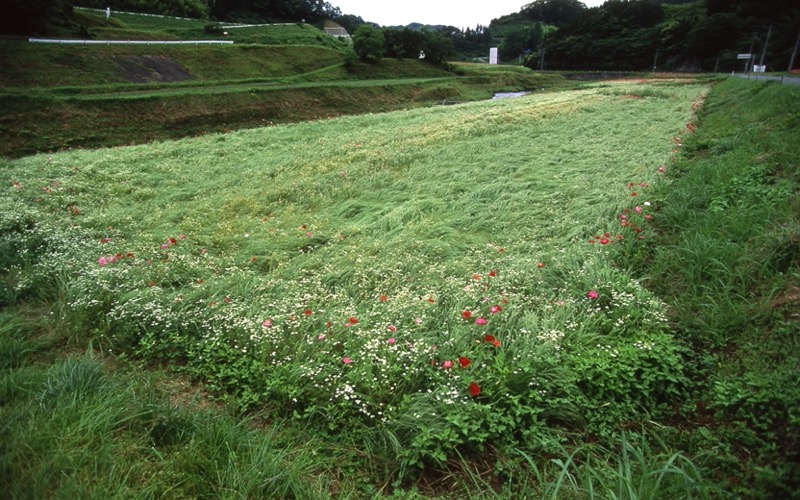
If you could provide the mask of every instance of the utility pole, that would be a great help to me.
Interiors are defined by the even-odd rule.
[[[772,25],[770,25],[768,31],[766,39],[763,47],[762,52],[760,59],[759,66],[763,67],[764,63],[765,54],[767,49],[768,44],[772,29]]]
[[[793,68],[795,60],[798,50],[798,46],[800,46],[800,32],[799,30],[797,39],[791,56],[789,66],[787,71],[791,72]]]
[[[658,56],[659,56],[660,48],[657,48],[657,49],[654,60],[652,72],[654,73],[656,72]]]
[[[753,51],[756,38],[756,33],[753,33],[753,38],[751,42],[750,51],[749,49],[748,54],[750,54],[750,56],[746,63],[745,70],[746,74],[748,71],[748,67],[752,72],[752,63],[754,60]]]

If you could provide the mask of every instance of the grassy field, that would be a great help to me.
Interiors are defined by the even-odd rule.
[[[666,426],[690,384],[681,343],[667,324],[667,306],[629,273],[630,263],[653,242],[659,202],[651,196],[675,156],[673,138],[682,136],[709,87],[703,84],[633,83],[510,100],[346,118],[118,149],[42,155],[7,163],[3,169],[4,299],[7,305],[33,300],[53,308],[52,324],[45,318],[42,326],[70,343],[101,350],[92,360],[66,358],[19,389],[20,374],[37,365],[11,361],[7,379],[9,421],[17,422],[3,441],[20,444],[33,439],[31,419],[63,418],[65,434],[97,424],[88,443],[72,445],[91,451],[59,480],[35,448],[10,445],[4,452],[5,478],[24,477],[32,491],[94,490],[114,497],[162,490],[173,483],[173,496],[216,495],[227,489],[253,494],[292,491],[295,496],[341,492],[361,496],[413,485],[442,488],[455,484],[465,494],[564,494],[587,486],[563,481],[565,473],[613,490],[617,466],[590,461],[605,449],[638,459],[625,487],[699,493],[707,487],[692,464],[675,450],[657,446],[659,426]],[[144,409],[138,392],[143,383],[119,381],[101,362],[109,355],[135,363],[161,364],[202,384],[205,391],[283,434],[272,452],[261,434],[226,419],[216,422],[154,395]],[[242,472],[242,466],[261,469],[266,456],[286,457],[290,474],[256,481]],[[14,327],[8,341],[22,351],[46,349],[48,336],[31,339]],[[231,450],[217,448],[228,433],[237,433]],[[151,467],[165,468],[165,475],[142,481]],[[65,396],[78,414],[58,403]],[[561,472],[550,457],[563,457]],[[575,468],[591,462],[591,474]]]
[[[551,88],[559,79],[518,68],[459,65],[448,73],[414,62],[385,61],[344,71],[339,53],[326,48],[250,46],[217,50],[228,65],[206,65],[208,48],[134,54],[128,49],[49,48],[29,54],[31,71],[17,70],[20,51],[4,50],[2,138],[7,157],[63,148],[139,143],[144,145],[33,156],[0,164],[0,244],[2,345],[0,483],[13,496],[303,497],[349,496],[578,497],[792,496],[800,483],[797,391],[798,165],[797,90],[750,82],[654,81],[591,84],[579,90],[537,94],[518,100],[431,107],[432,103],[486,98],[494,91]],[[117,66],[96,60],[133,55],[170,57],[198,78],[184,83],[126,84]],[[311,119],[325,120],[232,132],[236,129]],[[49,81],[45,74],[60,60],[64,78]],[[340,116],[401,109],[392,113]]]

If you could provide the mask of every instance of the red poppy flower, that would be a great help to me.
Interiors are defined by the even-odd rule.
[[[497,272],[493,270],[488,273],[488,275],[491,277],[495,277],[497,273],[495,273]]]
[[[386,295],[381,295],[379,298],[379,301],[381,302],[385,302],[389,299],[388,298]]]
[[[464,310],[461,314],[462,318],[466,320],[469,320],[472,316],[472,315],[471,311],[467,310]]]
[[[227,296],[223,299],[226,304],[231,302],[231,299]]]
[[[500,247],[499,249],[498,247],[498,252],[501,253],[502,253],[504,252],[504,248]]]
[[[485,335],[484,337],[484,341],[491,343],[495,341],[497,339],[492,335]]]
[[[427,302],[432,303],[436,302],[435,301],[432,297],[428,297]]]
[[[494,340],[492,343],[495,348],[499,348],[501,346],[501,342],[498,340]]]
[[[538,262],[537,264],[537,268],[542,268],[544,267],[544,263],[542,262]]]
[[[312,314],[313,313],[311,309],[307,309],[304,311],[304,315],[308,316]]]
[[[475,382],[471,382],[469,386],[469,392],[471,397],[476,397],[480,394],[481,390],[477,383]]]
[[[603,245],[607,245],[609,243],[609,239],[605,237],[604,237],[600,239],[600,244]]]
[[[352,325],[354,325],[358,323],[358,319],[354,317],[349,317],[348,319],[348,323]]]
[[[171,238],[168,238],[169,243],[173,245],[177,244],[177,240],[175,238],[169,237]]]
[[[473,274],[472,277],[473,280],[477,280],[476,281],[481,279],[481,276],[478,274]]]
[[[468,358],[464,357],[459,357],[458,360],[460,366],[463,370],[469,366],[471,362]]]
[[[498,305],[495,305],[491,307],[489,312],[492,314],[496,314],[502,311],[502,307]]]

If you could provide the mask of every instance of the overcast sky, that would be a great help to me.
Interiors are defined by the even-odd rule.
[[[332,6],[339,7],[343,14],[359,16],[365,21],[377,23],[382,26],[406,25],[415,22],[432,25],[448,25],[460,28],[473,28],[479,24],[488,26],[491,20],[512,13],[519,12],[524,5],[529,4],[534,0],[373,0],[327,0]],[[589,7],[602,5],[605,0],[581,0]]]

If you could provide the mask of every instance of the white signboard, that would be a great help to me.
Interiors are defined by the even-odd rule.
[[[491,49],[490,47],[489,64],[495,65],[498,64],[498,48],[496,47],[492,47]]]
[[[756,72],[766,72],[766,65],[754,65],[753,67],[753,71]]]
[[[752,54],[745,53],[741,53],[737,55],[737,59],[743,60],[752,58]]]

